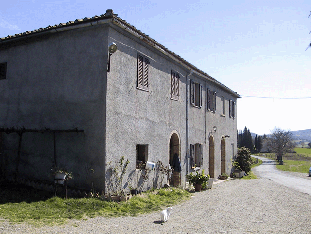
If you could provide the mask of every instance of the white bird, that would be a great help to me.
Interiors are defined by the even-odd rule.
[[[170,214],[172,210],[172,207],[168,207],[167,209],[163,210],[160,212],[161,222],[166,222],[169,218]]]

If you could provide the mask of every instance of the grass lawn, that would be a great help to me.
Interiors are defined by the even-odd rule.
[[[294,151],[298,154],[304,155],[306,157],[310,158],[311,161],[311,148],[295,148]]]
[[[29,186],[26,191],[25,188],[13,190],[3,189],[0,193],[0,217],[8,220],[11,222],[27,222],[37,226],[46,225],[57,225],[65,223],[71,219],[85,219],[97,216],[134,216],[142,213],[146,213],[159,210],[165,207],[173,205],[190,198],[192,194],[184,190],[176,188],[172,188],[149,191],[133,197],[126,202],[111,202],[102,200],[98,198],[73,198],[65,199],[57,197],[46,198],[44,194],[34,195],[39,193],[35,189],[33,192],[29,191]],[[23,194],[24,191],[27,195]]]
[[[311,167],[311,161],[302,161],[288,160],[284,160],[283,163],[283,165],[276,165],[277,169],[285,171],[290,171],[294,172],[307,173],[309,172],[309,168]]]
[[[295,153],[287,153],[283,156],[283,160],[287,160],[302,161],[311,161],[311,148],[294,148]],[[256,155],[276,160],[276,157],[274,153],[260,153],[258,154],[254,154]]]

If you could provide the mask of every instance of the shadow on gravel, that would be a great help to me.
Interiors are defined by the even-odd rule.
[[[266,160],[268,161],[264,161],[263,160],[262,165],[278,165],[279,163],[273,160]]]

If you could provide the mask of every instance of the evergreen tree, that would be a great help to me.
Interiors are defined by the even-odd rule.
[[[257,140],[257,147],[256,148],[258,152],[260,152],[263,146],[263,140],[261,136],[259,136]]]
[[[239,141],[238,139],[238,146],[239,148],[244,147],[248,148],[252,153],[254,149],[254,146],[253,141],[249,128],[248,130],[246,126],[243,131],[243,133],[241,132],[238,137]]]
[[[263,143],[262,142],[262,137],[257,135],[258,134],[256,134],[254,146],[255,148],[255,152],[259,153],[261,151]]]

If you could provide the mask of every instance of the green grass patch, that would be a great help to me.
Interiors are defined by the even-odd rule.
[[[294,148],[294,152],[288,153],[287,153],[283,156],[283,160],[288,160],[305,161],[311,161],[311,149],[307,148]],[[265,158],[269,158],[273,160],[277,160],[276,159],[275,153],[260,153],[254,155],[265,157]]]
[[[311,159],[311,148],[294,148],[294,151],[298,154],[304,155],[306,157],[310,157]]]
[[[59,225],[65,223],[71,219],[85,219],[97,216],[111,217],[112,216],[134,216],[140,214],[159,210],[165,207],[173,205],[188,199],[192,196],[190,193],[184,190],[176,188],[167,188],[169,189],[164,189],[149,191],[133,197],[126,202],[112,202],[106,201],[96,198],[73,198],[65,199],[57,197],[53,197],[45,200],[28,202],[30,201],[24,201],[0,203],[0,217],[7,219],[11,222],[27,222],[37,226],[46,225]]]
[[[307,173],[309,172],[309,168],[311,167],[311,161],[302,161],[288,160],[284,160],[283,163],[283,165],[276,165],[277,169],[285,171],[290,171],[294,172]]]

